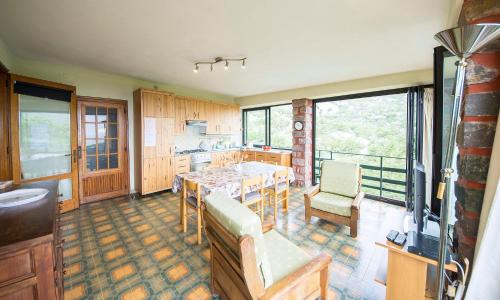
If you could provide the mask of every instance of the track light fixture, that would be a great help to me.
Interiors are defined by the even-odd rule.
[[[244,69],[246,68],[246,61],[247,57],[241,58],[229,58],[217,57],[212,61],[205,61],[195,62],[195,67],[193,71],[194,73],[198,73],[199,71],[199,65],[210,65],[210,70],[212,73],[213,69],[213,65],[218,63],[220,62],[224,62],[224,69],[227,70],[229,69],[229,62],[242,62],[241,68]]]

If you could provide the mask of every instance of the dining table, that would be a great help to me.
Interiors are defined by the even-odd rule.
[[[293,169],[289,167],[259,162],[242,162],[233,165],[190,172],[180,173],[175,175],[172,189],[174,193],[182,190],[183,183],[183,179],[187,179],[196,183],[200,186],[201,200],[207,195],[215,191],[220,191],[224,192],[232,198],[241,197],[241,187],[242,179],[247,178],[252,178],[258,176],[263,176],[264,187],[269,187],[274,185],[275,181],[274,174],[277,170],[288,168],[289,183],[295,181]],[[245,191],[246,193],[257,190],[261,187],[257,185],[249,187],[250,191]],[[286,178],[278,178],[281,183]]]

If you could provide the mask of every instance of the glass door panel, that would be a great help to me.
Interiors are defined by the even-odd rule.
[[[25,95],[19,95],[19,130],[21,179],[31,179],[68,173],[71,173],[71,146],[70,123],[70,102]]]
[[[90,172],[102,170],[119,168],[118,149],[119,142],[118,131],[119,122],[118,119],[118,112],[116,108],[112,108],[96,106],[85,106],[84,125],[85,144],[83,148],[85,151],[84,155],[86,172]]]

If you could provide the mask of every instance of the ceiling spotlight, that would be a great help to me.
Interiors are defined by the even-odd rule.
[[[210,65],[210,71],[213,72],[213,65],[218,63],[220,62],[224,62],[224,69],[227,70],[229,69],[229,62],[242,62],[241,69],[245,69],[246,65],[246,61],[247,57],[239,58],[229,58],[217,57],[212,61],[200,61],[193,63],[195,64],[195,68],[193,71],[194,73],[198,73],[199,69],[199,65]]]

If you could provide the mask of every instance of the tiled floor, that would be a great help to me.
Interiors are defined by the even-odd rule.
[[[210,297],[209,285],[208,244],[206,240],[200,245],[196,244],[195,221],[190,219],[187,233],[182,233],[178,215],[178,196],[170,192],[132,200],[124,197],[83,206],[77,210],[63,215],[64,261],[66,265],[65,286],[65,299],[72,299],[206,299]],[[352,239],[348,234],[348,228],[314,218],[309,226],[305,224],[302,190],[293,189],[289,212],[280,216],[276,229],[309,252],[325,251],[333,256],[330,278],[330,293],[331,299],[384,299],[385,288],[373,280],[379,260],[384,250],[374,245],[374,238],[379,236],[384,219],[392,211],[402,211],[402,208],[366,199],[362,202],[358,238]],[[266,217],[271,218],[271,210]]]

